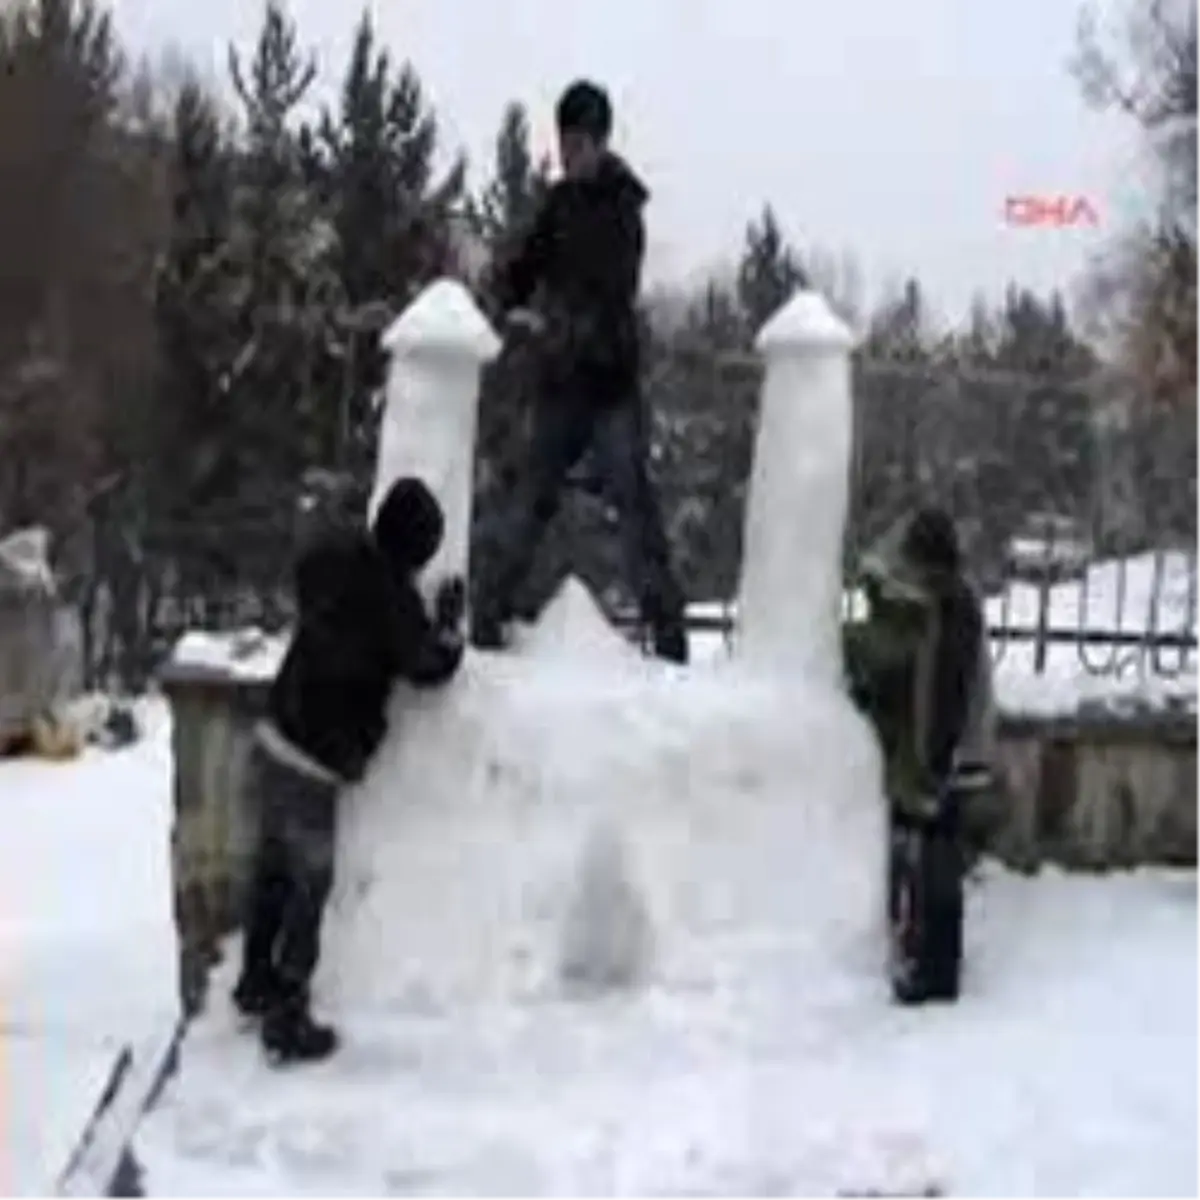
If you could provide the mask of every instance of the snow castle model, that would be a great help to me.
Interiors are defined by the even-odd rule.
[[[882,978],[884,813],[877,750],[840,686],[838,619],[851,419],[848,333],[818,293],[799,292],[761,331],[766,377],[748,509],[738,642],[732,659],[684,670],[642,658],[607,624],[581,585],[571,581],[512,654],[469,655],[458,680],[434,694],[400,688],[393,700],[392,731],[364,783],[345,799],[337,881],[318,986],[333,1003],[352,1007],[493,1002],[568,994],[576,987],[711,986],[734,970],[727,957],[770,948],[794,959],[798,1003],[841,984]],[[418,474],[432,486],[447,512],[447,541],[426,575],[427,584],[466,567],[476,405],[481,368],[500,344],[462,287],[444,279],[426,290],[384,336],[391,355],[374,503],[397,475]]]

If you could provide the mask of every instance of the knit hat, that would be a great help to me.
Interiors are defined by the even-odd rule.
[[[432,493],[419,478],[401,478],[391,487],[380,506],[373,525],[373,534],[377,545],[393,571],[403,574],[416,572],[426,565],[438,550],[444,534],[444,518],[441,507]]]
[[[610,135],[612,127],[612,107],[607,94],[603,88],[587,80],[577,80],[568,86],[559,99],[556,109],[556,123],[560,132],[575,131],[585,133],[599,141],[606,141]]]
[[[957,572],[961,564],[961,555],[957,533],[953,520],[943,509],[929,506],[920,509],[913,515],[905,535],[903,551],[908,558],[919,567],[944,572]]]

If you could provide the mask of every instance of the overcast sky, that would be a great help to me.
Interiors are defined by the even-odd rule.
[[[617,108],[616,143],[652,187],[650,280],[689,275],[736,251],[745,224],[769,198],[788,235],[801,246],[855,254],[871,294],[905,272],[917,273],[944,310],[961,313],[978,287],[998,296],[1008,279],[1070,290],[1112,223],[1108,205],[1127,199],[1133,149],[1120,121],[1087,111],[1069,71],[1078,0],[844,0],[834,4],[803,0],[376,0],[372,7],[385,44],[416,64],[450,143],[466,148],[473,163],[486,163],[503,105],[518,98],[530,107],[538,140],[549,149],[554,96],[575,75],[589,75],[609,85]],[[262,11],[250,0],[114,0],[121,32],[139,52],[174,44],[223,77],[227,41],[251,42]],[[1006,229],[1001,212],[1006,194],[1032,192],[1085,193],[1100,209],[1100,230]],[[340,77],[355,23],[354,0],[291,0],[303,39],[319,51],[326,90]]]

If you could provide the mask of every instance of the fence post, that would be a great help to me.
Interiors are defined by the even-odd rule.
[[[1038,597],[1038,610],[1036,626],[1034,654],[1034,670],[1037,675],[1045,672],[1049,635],[1051,584],[1048,565],[1040,574]]]

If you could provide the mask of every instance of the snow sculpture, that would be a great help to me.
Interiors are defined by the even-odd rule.
[[[627,1194],[895,1194],[904,1184],[913,1095],[881,1089],[887,1070],[846,1083],[842,1049],[884,1005],[884,815],[876,744],[835,679],[847,412],[845,336],[815,296],[801,296],[763,335],[768,371],[746,550],[743,639],[738,657],[685,670],[640,657],[605,620],[583,586],[571,579],[511,653],[471,655],[449,687],[421,693],[397,687],[386,738],[364,782],[340,803],[335,892],[324,931],[316,1001],[346,1028],[346,1056],[299,1121],[295,1089],[266,1087],[253,1106],[255,1144],[271,1138],[270,1171],[285,1158],[356,1190]],[[440,289],[454,329],[427,318],[439,292],[427,293],[399,324],[377,491],[403,470],[429,478],[452,513],[442,569],[462,569],[477,366],[495,344],[461,293]],[[174,1107],[203,1125],[248,1075],[221,1056],[212,1071],[184,1069]],[[391,1142],[355,1132],[377,1128],[380,1105],[403,1113]],[[778,1102],[799,1077],[807,1107]],[[546,1138],[548,1105],[561,1114],[561,1136]]]
[[[629,988],[640,982],[650,958],[651,922],[641,891],[630,877],[626,848],[619,834],[609,826],[598,826],[586,842],[580,863],[576,891],[565,917],[559,974],[568,987],[587,993]]]
[[[843,533],[848,503],[848,471],[852,432],[850,362],[851,334],[818,292],[798,291],[761,330],[756,343],[767,362],[746,516],[737,651],[748,662],[784,667],[828,686],[836,686],[840,675],[840,618]]]
[[[382,345],[390,355],[374,486],[369,506],[372,517],[391,483],[405,475],[422,478],[441,502],[446,522],[444,542],[422,577],[430,591],[443,577],[467,574],[478,392],[483,365],[499,353],[501,342],[465,288],[455,280],[440,279],[425,289],[382,335]]]
[[[460,676],[446,688],[420,693],[398,685],[387,738],[361,787],[344,804],[336,876],[318,987],[334,1005],[397,1007],[505,1002],[625,988],[684,987],[757,986],[756,956],[768,947],[788,962],[789,1004],[835,1009],[848,988],[883,990],[884,832],[879,759],[872,735],[847,700],[838,677],[841,525],[846,501],[849,336],[817,295],[802,292],[763,333],[768,366],[746,545],[743,637],[735,659],[684,669],[640,657],[604,619],[584,587],[572,579],[510,653],[469,655]],[[495,350],[495,337],[459,287],[441,283],[422,296],[389,334],[393,363],[375,497],[402,471],[426,477],[448,507],[448,540],[434,571],[464,569],[476,390],[482,361]]]

